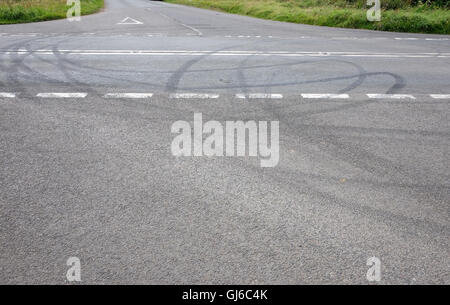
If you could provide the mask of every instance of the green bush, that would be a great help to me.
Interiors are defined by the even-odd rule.
[[[55,19],[66,18],[68,8],[66,0],[0,0],[0,24],[42,21]],[[84,15],[96,12],[104,6],[104,0],[81,0],[81,14]]]
[[[390,31],[444,34],[450,34],[449,24],[450,20],[450,11],[448,7],[449,0],[436,0],[425,2],[414,0],[381,0],[382,10],[382,19],[378,22],[371,22],[367,20],[366,12],[368,7],[365,0],[244,0],[165,0],[170,2],[222,10],[227,12],[280,21],[339,27],[356,28]]]

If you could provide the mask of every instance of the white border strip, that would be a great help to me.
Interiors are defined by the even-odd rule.
[[[0,98],[14,98],[16,97],[15,93],[0,92]]]
[[[139,99],[151,98],[153,95],[153,93],[108,93],[103,96],[105,98],[112,98]]]
[[[436,99],[450,99],[450,94],[430,94],[431,98]]]
[[[23,54],[52,55],[121,55],[144,56],[202,56],[206,55],[211,56],[275,56],[298,57],[330,57],[334,56],[343,57],[375,57],[398,58],[446,58],[450,57],[450,53],[378,53],[356,52],[298,52],[276,51],[270,51],[266,52],[262,51],[224,51],[202,50],[195,51],[191,50],[66,50],[51,50],[47,49],[31,50],[20,49],[18,50],[4,50],[0,51],[0,54],[10,55],[11,54]]]
[[[39,93],[35,96],[39,97],[44,98],[84,98],[89,94],[85,93]]]
[[[367,94],[368,97],[372,99],[414,99],[416,98],[412,95],[404,94]]]
[[[220,95],[218,94],[211,94],[193,93],[172,93],[174,94],[170,94],[169,98],[174,99],[216,99],[220,97]]]
[[[273,94],[257,93],[253,93],[251,94],[236,94],[235,97],[239,99],[247,99],[245,98],[252,99],[282,99],[284,95],[280,94]]]
[[[348,99],[350,95],[346,94],[301,94],[302,97],[308,99]]]
[[[421,38],[413,37],[397,37],[393,39],[397,40],[418,40]]]

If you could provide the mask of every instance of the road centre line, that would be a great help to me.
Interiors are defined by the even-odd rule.
[[[236,94],[235,97],[239,99],[247,99],[245,98],[254,99],[282,99],[284,95],[280,94],[275,94],[257,93],[253,93],[251,94]]]
[[[295,96],[306,99],[349,99],[362,98],[362,94],[372,99],[395,99],[399,100],[403,99],[420,100],[425,98],[429,98],[443,100],[450,100],[450,94],[397,94],[369,93],[367,94],[361,93],[353,95],[344,93],[301,93],[297,94],[289,94],[287,98]],[[166,96],[171,99],[219,99],[222,95],[218,93],[168,93],[156,93],[160,97]],[[154,97],[154,93],[132,93],[128,92],[114,93],[101,94],[100,97],[107,99],[146,99]],[[276,93],[236,93],[238,94],[233,94],[236,99],[282,99],[286,97],[282,94]],[[45,98],[84,98],[88,96],[88,93],[78,92],[71,93],[69,92],[48,92],[46,93],[40,93],[36,94],[36,97]],[[16,92],[0,92],[0,98],[16,98],[18,93]]]
[[[59,55],[128,55],[133,56],[137,55],[144,56],[202,56],[206,55],[211,56],[277,56],[300,57],[379,57],[402,58],[450,58],[450,53],[378,53],[356,52],[299,52],[277,51],[268,52],[264,51],[213,51],[201,50],[197,51],[187,50],[66,50],[68,49],[56,50],[43,49],[37,50],[30,50],[21,49],[17,50],[0,50],[0,54],[23,54],[52,55],[58,54]]]
[[[450,99],[450,94],[430,94],[430,96],[434,99]]]
[[[16,97],[15,93],[4,92],[0,92],[0,98],[14,98]]]
[[[153,93],[108,93],[103,96],[105,98],[121,98],[140,99],[151,98],[153,95]]]
[[[368,97],[372,99],[414,99],[416,98],[412,95],[404,94],[367,94]]]
[[[449,41],[450,38],[431,37],[427,38],[421,37],[384,37],[380,36],[368,37],[360,37],[338,36],[331,37],[311,36],[286,36],[286,37],[267,35],[257,35],[253,34],[251,35],[245,34],[228,34],[221,37],[228,38],[265,38],[288,39],[320,39],[343,40],[385,40],[408,41]],[[36,36],[69,35],[73,35],[73,33],[60,32],[62,33],[0,33],[0,36],[8,36],[12,37],[27,36]],[[181,25],[195,32],[199,36],[205,35],[202,32],[195,28],[186,24],[180,24]],[[81,35],[104,35],[104,33],[98,32],[100,33],[87,32],[85,33],[78,33]],[[137,24],[141,23],[140,21],[136,21],[139,23],[134,22],[129,24]],[[166,14],[165,17],[170,18]],[[150,35],[153,33],[149,33]]]
[[[44,98],[85,98],[87,95],[87,93],[39,93],[35,96],[39,97]]]
[[[346,94],[301,94],[302,97],[308,99],[321,99],[325,98],[334,99],[348,99],[350,95]]]
[[[218,94],[212,94],[192,93],[174,93],[169,95],[169,98],[176,99],[216,99],[220,97],[220,95]]]

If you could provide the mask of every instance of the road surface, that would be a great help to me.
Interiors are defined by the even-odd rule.
[[[450,283],[449,160],[450,36],[376,32],[282,23],[145,0],[107,0],[105,10],[73,22],[62,20],[0,27],[0,283],[66,283],[67,259],[74,256],[80,258],[82,283],[205,284],[267,284],[348,283],[367,284],[367,259],[374,256],[381,260],[381,284]],[[192,121],[195,113],[202,113],[204,120],[280,121],[280,160],[276,167],[261,168],[257,157],[175,157],[171,152],[171,125],[178,120]]]

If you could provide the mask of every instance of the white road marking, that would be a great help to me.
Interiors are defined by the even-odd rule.
[[[13,37],[35,37],[39,35],[40,34],[32,33],[22,33],[18,34],[11,34],[8,36]]]
[[[322,99],[326,98],[331,99],[348,99],[350,95],[346,94],[302,94],[300,95],[304,98],[311,99]]]
[[[247,99],[245,98],[252,99],[282,99],[284,95],[280,94],[275,94],[257,93],[253,93],[251,94],[236,94],[236,98],[241,99]]]
[[[403,38],[393,38],[396,40],[419,40],[419,38],[413,37],[407,37]]]
[[[165,14],[161,13],[158,12],[158,14],[166,18],[176,22],[180,24],[182,26],[190,30],[195,32],[198,36],[202,36],[203,34],[202,32],[197,29],[193,27],[180,22],[176,19],[169,16]]]
[[[424,97],[425,95],[435,99],[450,99],[450,94],[418,94],[415,96],[411,94],[373,94],[367,94],[365,95],[372,99],[416,99],[416,96]],[[220,94],[206,93],[170,93],[168,98],[175,99],[216,99],[220,98]],[[350,99],[350,94],[317,93],[302,93],[300,97],[307,99]],[[69,93],[48,92],[46,93],[39,93],[35,96],[43,98],[84,98],[88,96],[88,93],[79,92]],[[155,93],[107,93],[102,96],[105,98],[144,99],[153,97]],[[282,99],[284,98],[283,94],[257,93],[248,93],[250,94],[237,93],[234,98],[243,99]],[[17,97],[17,93],[9,92],[0,92],[0,98],[13,98]]]
[[[211,94],[193,93],[172,93],[174,94],[170,94],[169,98],[176,99],[216,99],[220,97],[220,95],[218,94]]]
[[[35,96],[39,97],[44,98],[85,98],[87,95],[87,93],[39,93]]]
[[[59,55],[119,55],[142,56],[202,56],[206,55],[213,56],[274,56],[297,57],[375,57],[398,58],[450,58],[450,53],[377,53],[355,52],[298,52],[276,51],[269,52],[261,51],[209,51],[201,50],[197,51],[187,50],[69,50],[65,49],[61,50],[39,49],[41,50],[4,50],[0,51],[0,54],[16,54]]]
[[[336,40],[358,40],[361,38],[355,37],[331,37],[331,39]]]
[[[195,28],[191,26],[181,23],[179,23],[183,26],[195,32],[197,32],[195,33],[199,36],[202,36],[203,34],[202,32]]]
[[[450,40],[450,38],[425,38],[425,40],[430,41],[445,41]]]
[[[372,99],[414,99],[416,98],[412,95],[404,94],[367,94],[368,97]]]
[[[0,98],[14,98],[16,97],[15,93],[1,92],[0,93]]]
[[[275,38],[272,36],[256,35],[226,35],[223,37],[228,38],[259,38],[257,39],[262,38]]]
[[[430,94],[431,97],[435,99],[450,99],[450,94]]]
[[[139,24],[143,24],[143,23],[139,21],[129,17],[124,18],[122,21],[116,24],[121,25],[128,25]]]
[[[151,98],[153,95],[153,93],[108,93],[103,96],[105,98],[123,98],[136,99],[140,99]]]
[[[450,40],[450,38],[429,38],[407,37],[397,37],[393,38],[389,37],[353,37],[341,36],[325,38],[323,37],[302,36],[286,37],[276,37],[271,35],[267,36],[263,35],[226,35],[222,37],[229,38],[268,38],[291,39],[321,39],[344,40],[378,40],[419,41],[446,41]],[[18,37],[23,36],[32,36],[65,35],[72,35],[72,33],[0,33],[0,36]],[[137,20],[128,17],[116,24],[144,24]],[[195,28],[186,24],[179,23],[183,26],[195,32],[199,36],[203,36],[202,32]],[[83,33],[83,35],[105,35],[102,33]],[[174,19],[166,15],[159,13],[168,19]]]

